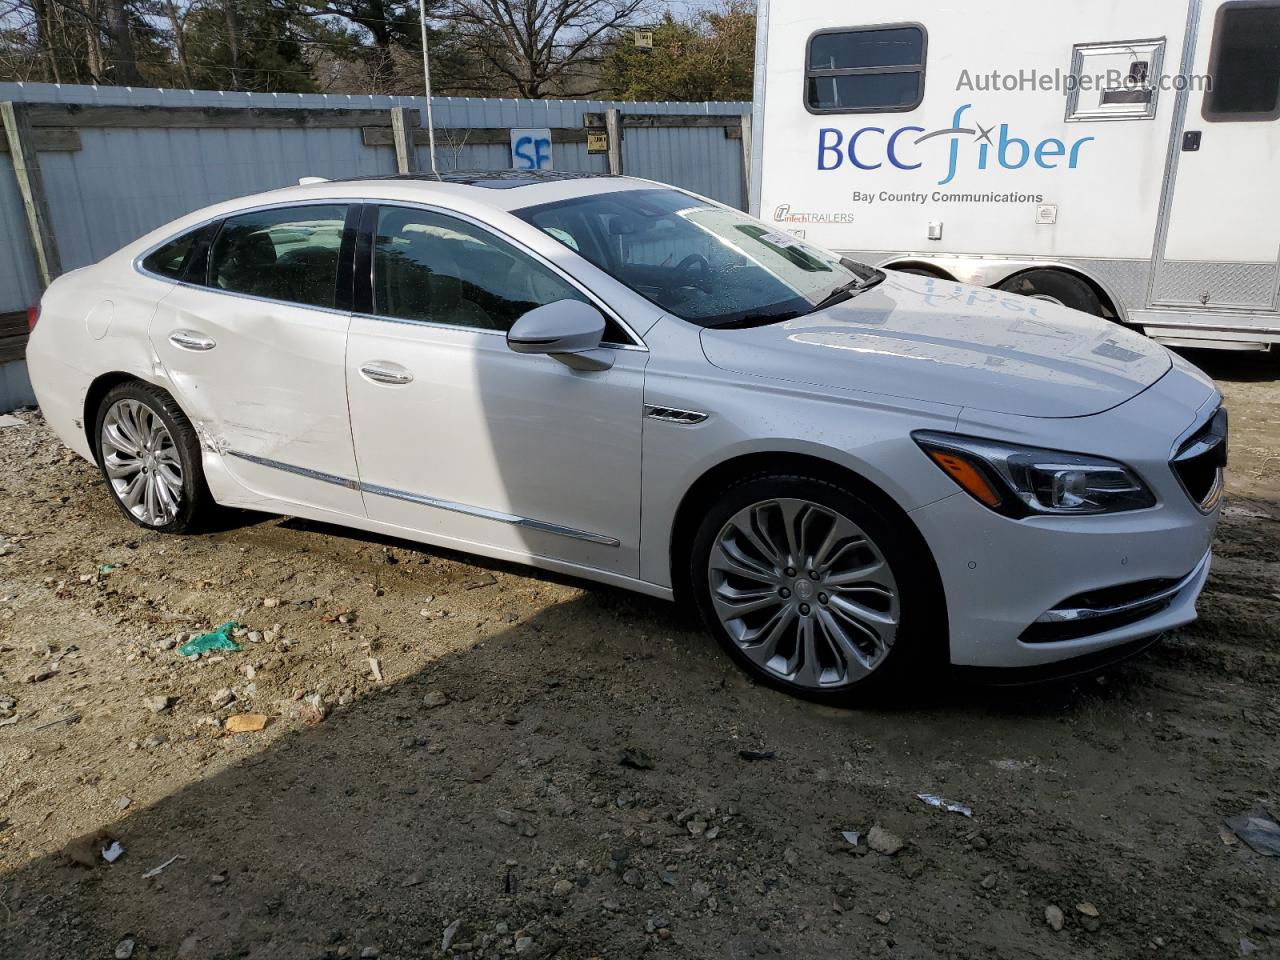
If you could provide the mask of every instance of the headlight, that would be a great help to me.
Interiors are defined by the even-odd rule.
[[[932,432],[916,432],[913,438],[930,459],[978,501],[997,512],[1017,518],[1035,515],[1088,515],[1144,509],[1156,505],[1155,497],[1133,470],[1121,463],[1103,458],[1007,444],[982,439]]]

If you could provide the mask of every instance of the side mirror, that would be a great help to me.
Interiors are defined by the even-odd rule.
[[[512,351],[525,354],[546,354],[577,370],[596,371],[609,369],[613,363],[612,351],[599,349],[605,329],[605,319],[598,310],[580,301],[565,299],[530,310],[518,319],[507,334],[507,344]]]

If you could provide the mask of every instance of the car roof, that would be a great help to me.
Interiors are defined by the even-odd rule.
[[[293,198],[284,195],[297,191],[297,196],[311,199],[324,197],[399,200],[475,205],[506,211],[587,195],[666,186],[652,181],[616,175],[566,171],[522,171],[500,170],[447,172],[442,174],[422,173],[358,177],[312,182],[248,200],[276,202]]]
[[[519,171],[510,170],[470,171],[358,177],[331,180],[306,178],[298,185],[224,201],[196,211],[163,226],[118,251],[115,256],[132,257],[201,224],[255,208],[302,203],[385,201],[435,205],[480,218],[493,211],[503,212],[590,195],[641,189],[675,189],[668,185],[633,177],[562,171]]]

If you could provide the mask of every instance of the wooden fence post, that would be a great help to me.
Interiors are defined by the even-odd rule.
[[[416,150],[412,128],[408,125],[406,108],[397,106],[390,109],[393,138],[396,153],[397,169],[398,174],[409,174],[416,173],[418,169]]]
[[[753,133],[752,122],[752,113],[742,114],[741,123],[742,144],[743,152],[743,210],[750,212],[752,199],[752,137]]]
[[[41,289],[46,288],[63,271],[51,223],[46,196],[26,105],[5,101],[0,103],[0,119],[3,123],[13,167],[24,206]]]
[[[624,172],[622,146],[622,128],[620,111],[616,108],[608,108],[605,118],[609,142],[608,151],[609,173],[621,176]]]

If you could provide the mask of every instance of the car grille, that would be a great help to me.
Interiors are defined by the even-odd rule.
[[[1223,472],[1227,464],[1228,442],[1228,415],[1225,407],[1219,407],[1210,420],[1181,447],[1173,459],[1171,465],[1186,493],[1201,510],[1207,513],[1213,509],[1221,498],[1223,490]]]

